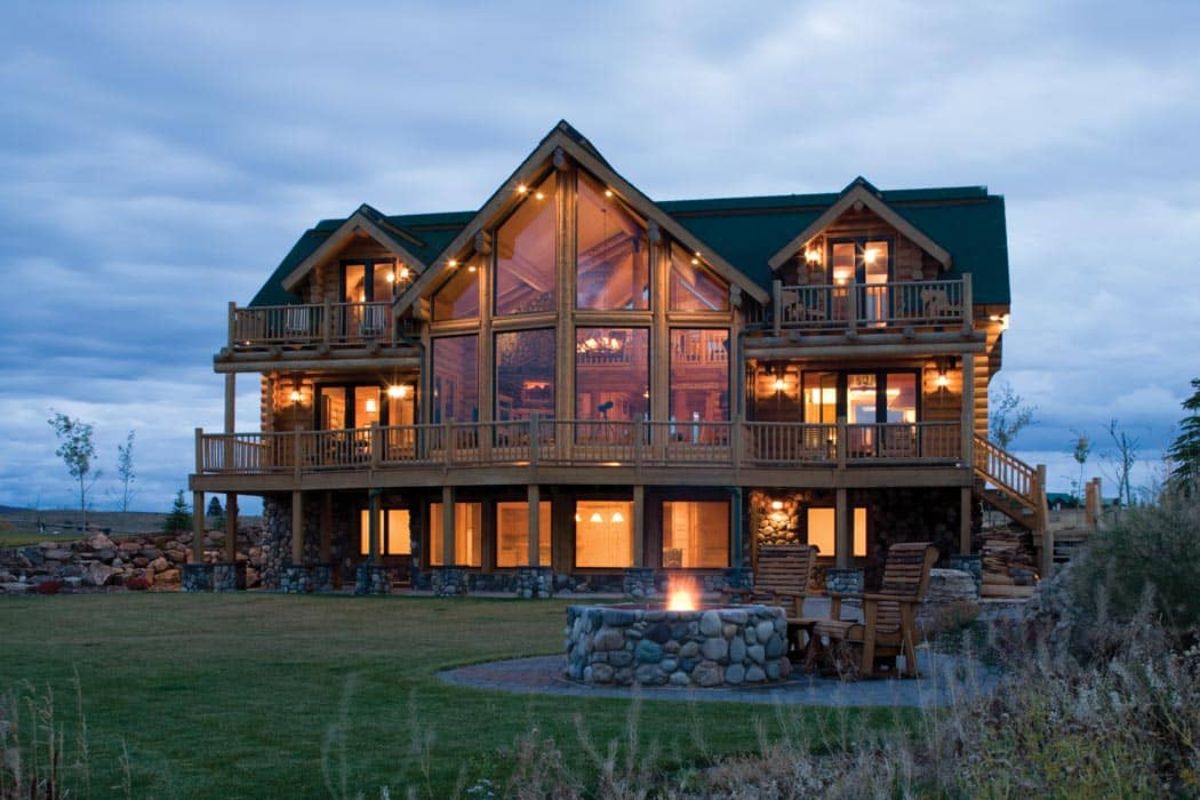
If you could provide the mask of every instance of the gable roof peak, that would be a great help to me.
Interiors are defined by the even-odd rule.
[[[880,190],[864,177],[862,175],[858,175],[844,188],[840,194],[844,195],[856,188],[860,187],[868,191],[881,200],[883,196],[882,190]]]

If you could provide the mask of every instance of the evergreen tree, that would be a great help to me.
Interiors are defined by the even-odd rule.
[[[193,526],[193,518],[184,499],[184,492],[179,490],[174,500],[172,508],[164,523],[164,532],[171,534],[190,531]]]
[[[1195,393],[1182,403],[1182,408],[1191,413],[1183,418],[1180,423],[1180,433],[1167,451],[1167,455],[1173,466],[1170,476],[1170,483],[1173,488],[1186,494],[1190,494],[1200,489],[1200,377],[1190,381]]]

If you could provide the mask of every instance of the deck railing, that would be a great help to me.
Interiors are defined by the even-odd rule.
[[[757,468],[828,467],[897,463],[952,464],[959,462],[963,440],[958,422],[895,423],[864,425],[737,421],[556,420],[535,418],[479,423],[419,424],[296,432],[212,434],[197,430],[197,472],[211,474],[259,474],[415,467],[472,467],[539,464],[554,465]]]
[[[970,274],[956,280],[900,281],[876,284],[806,285],[784,285],[777,281],[773,287],[773,326],[776,332],[787,330],[832,330],[970,325],[972,301]]]
[[[241,308],[229,304],[229,347],[235,350],[249,350],[281,345],[312,346],[326,345],[332,347],[394,341],[394,329],[390,305],[386,302],[336,303],[249,307]]]

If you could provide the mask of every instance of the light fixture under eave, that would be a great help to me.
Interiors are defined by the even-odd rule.
[[[401,384],[388,386],[387,393],[390,398],[401,399],[406,398],[408,391],[408,386]]]
[[[610,189],[606,189],[603,195],[607,198],[612,198],[614,195],[613,191]]]
[[[545,196],[543,192],[539,191],[535,193],[535,199],[539,200],[544,200]]]
[[[477,272],[477,268],[475,265],[471,265],[467,268],[470,273],[474,273]]]
[[[773,382],[772,386],[774,391],[778,393],[783,392],[786,388],[786,381],[781,377],[777,377]]]
[[[522,183],[517,186],[516,191],[520,194],[524,194],[528,192],[528,187]]]
[[[401,267],[399,274],[399,278],[402,280],[408,280],[410,273],[409,269],[406,267]]]
[[[450,259],[447,263],[448,267],[454,268],[458,266],[458,261],[455,259]]]

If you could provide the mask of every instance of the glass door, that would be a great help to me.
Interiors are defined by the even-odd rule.
[[[869,455],[874,453],[876,438],[875,423],[877,422],[878,406],[878,381],[876,372],[869,373],[851,373],[847,375],[846,404],[849,442],[848,447],[851,455]]]
[[[890,258],[889,242],[884,240],[867,240],[862,247],[862,255],[857,276],[861,287],[860,318],[869,323],[878,326],[883,326],[890,316],[889,291],[888,286]]]

